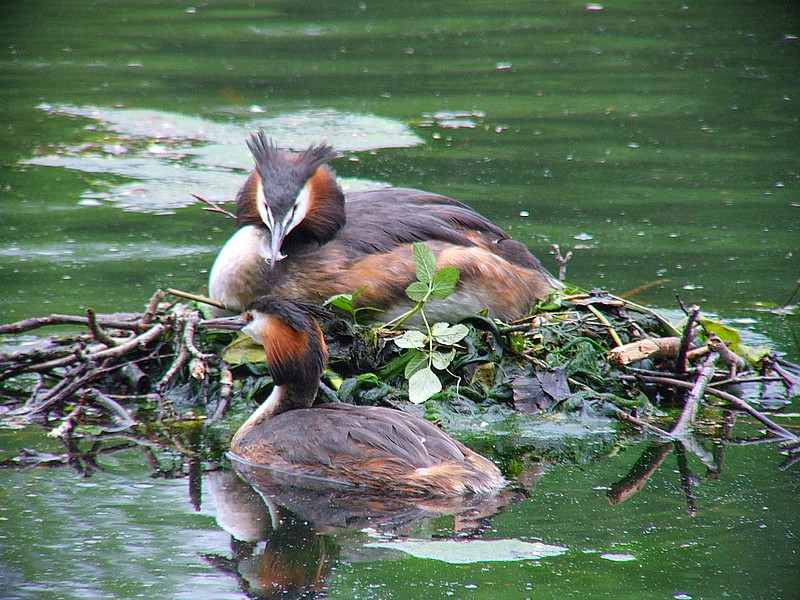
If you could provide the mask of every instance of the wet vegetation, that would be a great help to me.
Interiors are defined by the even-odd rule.
[[[621,439],[645,434],[662,442],[677,442],[713,468],[711,453],[694,434],[724,435],[734,414],[741,410],[762,423],[787,456],[783,469],[800,459],[800,440],[761,411],[785,406],[797,388],[800,369],[766,349],[746,346],[737,331],[702,316],[699,307],[683,307],[684,321],[674,325],[655,312],[599,290],[587,292],[572,288],[554,293],[526,319],[505,324],[479,314],[466,317],[456,324],[427,322],[424,305],[434,297],[444,299],[454,291],[459,273],[453,268],[436,270],[433,255],[422,243],[414,245],[418,279],[406,292],[418,304],[391,323],[365,325],[358,322],[359,313],[376,316],[372,311],[354,308],[354,295],[331,298],[331,315],[323,324],[331,354],[329,369],[320,385],[320,400],[386,406],[409,410],[424,403],[425,417],[451,430],[471,431],[472,440],[495,441],[526,416],[569,415],[580,421],[616,420],[625,425],[617,431]],[[201,305],[167,300],[159,289],[142,314],[97,315],[90,308],[84,316],[53,315],[0,326],[0,334],[17,334],[19,346],[10,346],[0,357],[4,421],[39,424],[68,448],[66,462],[88,475],[95,467],[90,459],[71,456],[79,439],[94,441],[126,431],[128,444],[165,445],[197,457],[185,435],[202,429],[229,430],[222,420],[235,397],[241,411],[251,410],[270,394],[272,383],[261,345],[242,334],[233,341],[230,334],[205,329]],[[86,331],[25,342],[23,335],[43,326],[85,324]],[[206,458],[220,460],[225,443],[206,445]],[[528,450],[524,445],[501,456],[509,466]],[[405,320],[419,312],[424,327],[401,329]],[[5,462],[28,466],[38,460],[27,453]],[[171,289],[173,296],[193,296]]]

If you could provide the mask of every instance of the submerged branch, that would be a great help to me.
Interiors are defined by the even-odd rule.
[[[728,402],[732,404],[736,407],[752,416],[766,426],[771,431],[788,440],[794,440],[800,443],[800,438],[773,421],[742,399],[732,394],[710,386],[707,390],[708,393]]]
[[[695,383],[686,399],[683,411],[678,421],[673,428],[671,432],[674,437],[681,438],[685,437],[692,428],[699,405],[714,374],[717,359],[719,355],[713,352],[708,355],[703,364],[698,375]]]
[[[728,402],[737,408],[747,413],[766,426],[772,432],[784,439],[793,440],[797,440],[800,444],[800,439],[794,434],[773,421],[768,417],[737,396],[719,389],[715,386],[729,382],[721,382],[713,386],[709,385],[706,389],[706,393]],[[693,388],[695,384],[672,377],[662,377],[651,375],[637,375],[637,377],[643,381],[661,384],[673,387],[688,388]]]
[[[105,431],[110,432],[122,431],[134,426],[137,422],[124,407],[113,399],[94,388],[89,391],[88,396],[95,402],[103,406],[116,415],[119,421],[119,425],[115,428],[106,428]]]
[[[657,435],[660,439],[665,440],[671,439],[671,435],[662,429],[638,418],[613,405],[610,405],[614,416],[621,421],[637,427],[643,430]]]

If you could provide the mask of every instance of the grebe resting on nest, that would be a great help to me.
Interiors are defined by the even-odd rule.
[[[327,348],[315,316],[321,316],[322,309],[303,301],[272,297],[263,297],[253,302],[241,317],[214,319],[204,324],[230,329],[239,329],[264,346],[267,363],[276,386],[270,396],[246,421],[233,437],[230,452],[234,460],[242,460],[293,475],[317,478],[390,494],[421,497],[487,494],[500,490],[507,483],[492,462],[451,438],[426,420],[395,409],[344,404],[323,404],[312,407],[327,357]]]
[[[461,275],[454,294],[445,299],[434,299],[426,305],[426,315],[433,320],[451,321],[487,309],[489,316],[508,321],[528,315],[535,304],[563,285],[539,263],[530,251],[469,206],[445,196],[412,189],[388,188],[344,194],[327,162],[336,156],[328,145],[312,146],[299,154],[280,150],[260,131],[247,140],[256,166],[237,195],[236,218],[238,229],[218,254],[209,276],[209,296],[224,303],[231,311],[242,312],[254,299],[266,295],[301,298],[318,304],[336,294],[350,294],[363,289],[355,304],[385,310],[379,318],[389,321],[413,307],[404,290],[416,279],[412,246],[414,242],[425,242],[435,253],[438,267],[455,266]]]

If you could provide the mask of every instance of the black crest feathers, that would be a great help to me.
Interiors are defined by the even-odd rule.
[[[319,167],[336,157],[336,153],[331,146],[326,144],[314,145],[299,153],[293,154],[283,151],[262,131],[257,131],[247,140],[247,144],[255,160],[257,169],[265,183],[274,183],[278,186],[283,179],[286,185],[292,185],[296,188],[301,187]]]

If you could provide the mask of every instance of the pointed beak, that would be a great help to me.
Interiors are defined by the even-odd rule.
[[[202,326],[208,328],[235,331],[240,331],[248,323],[242,316],[236,315],[238,316],[225,317],[203,320],[198,323]]]
[[[281,247],[287,232],[281,224],[274,224],[270,232],[269,244],[262,242],[260,253],[271,268],[275,267],[275,263],[285,258],[287,256],[281,253]]]

